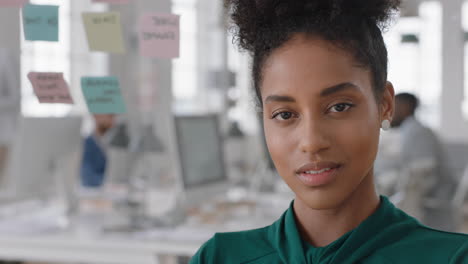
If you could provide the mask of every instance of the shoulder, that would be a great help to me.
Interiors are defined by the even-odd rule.
[[[87,148],[91,149],[94,151],[98,151],[102,149],[100,142],[99,144],[99,139],[93,134],[92,134],[88,136],[84,139],[84,147]]]
[[[421,136],[426,139],[432,139],[436,140],[437,139],[436,135],[432,129],[424,125],[416,119],[412,117],[405,121],[402,126],[402,134],[405,135],[412,136],[416,135]]]
[[[221,263],[225,264],[234,263],[247,263],[253,260],[271,255],[276,253],[268,238],[268,231],[271,226],[262,228],[239,232],[217,233],[201,247],[193,257],[190,263],[192,264],[199,263]]]
[[[419,226],[413,230],[400,240],[397,243],[391,244],[377,251],[375,255],[391,260],[389,263],[398,263],[402,262],[415,263],[451,263],[455,264],[468,263],[468,235],[459,233],[453,233],[436,230],[423,226]]]
[[[96,143],[96,141],[93,135],[92,134],[87,136],[84,139],[85,144],[88,145],[95,145]]]
[[[451,247],[463,244],[468,241],[468,235],[460,233],[449,232],[433,229],[424,225],[420,225],[420,226],[410,233],[407,237],[409,241],[416,240],[418,241],[422,239],[425,241],[433,243],[445,243]]]

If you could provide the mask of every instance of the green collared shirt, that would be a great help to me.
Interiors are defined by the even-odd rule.
[[[218,233],[201,247],[191,260],[190,264],[207,263],[220,264],[327,264],[375,263],[384,264],[400,263],[449,264],[468,264],[468,235],[438,231],[421,225],[418,221],[396,208],[386,197],[381,197],[381,202],[379,208],[356,228],[325,247],[314,247],[301,239],[297,228],[292,202],[289,209],[272,225],[262,228],[248,231],[225,233]]]

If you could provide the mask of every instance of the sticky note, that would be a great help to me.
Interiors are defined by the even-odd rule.
[[[88,41],[89,49],[93,51],[101,51],[115,53],[124,53],[124,48],[122,34],[122,30],[120,18],[120,13],[116,12],[101,12],[97,13],[93,12],[82,13],[82,16]]]
[[[159,58],[174,58],[179,57],[180,41],[179,43],[180,35],[180,28],[179,24],[181,16],[172,14],[151,13],[147,13],[140,16],[139,27],[139,34],[140,52],[142,56],[145,56]]]
[[[27,0],[0,0],[0,7],[21,7],[29,1]]]
[[[107,77],[81,77],[81,84],[82,90],[90,112],[98,114],[123,113],[126,111],[119,85],[119,82],[117,78],[113,76]]]
[[[128,0],[93,0],[93,2],[102,3],[118,4],[126,4],[130,1]]]
[[[32,5],[28,4],[23,7],[22,11],[23,17],[23,26],[26,40],[35,41],[41,40],[42,41],[58,41],[58,31],[59,27],[58,12],[58,6],[50,5]]]
[[[29,79],[33,87],[34,92],[38,99],[40,103],[56,103],[73,104],[73,101],[70,95],[68,84],[66,82],[63,77],[63,73],[45,72],[30,72],[28,75],[28,79]]]

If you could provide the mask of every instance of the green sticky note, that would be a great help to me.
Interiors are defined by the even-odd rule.
[[[91,113],[100,114],[107,114],[116,113],[114,114],[124,113],[126,110],[119,86],[119,82],[117,78],[113,76],[107,77],[81,77],[81,85],[82,89],[88,108]]]
[[[88,42],[90,50],[95,51],[100,51],[116,53],[124,53],[124,48],[122,34],[122,30],[120,18],[120,13],[116,12],[101,12],[97,13],[91,12],[87,12],[82,14],[82,16],[86,32]]]
[[[23,24],[24,32],[26,40],[35,41],[53,41],[58,42],[58,37],[59,21],[58,19],[59,15],[58,10],[59,6],[49,5],[37,5],[27,4],[22,8]]]

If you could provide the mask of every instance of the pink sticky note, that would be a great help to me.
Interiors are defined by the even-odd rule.
[[[0,7],[21,7],[29,1],[27,0],[0,0]]]
[[[140,52],[142,56],[161,58],[175,58],[179,57],[180,37],[180,16],[172,14],[150,13],[141,15],[140,19],[139,30]]]
[[[68,86],[63,77],[63,73],[43,72],[31,72],[28,74],[28,78],[31,82],[33,87],[34,92],[38,98],[40,103],[55,103],[74,104],[70,94]]]
[[[119,4],[128,4],[129,0],[94,0],[91,2],[102,3]]]

